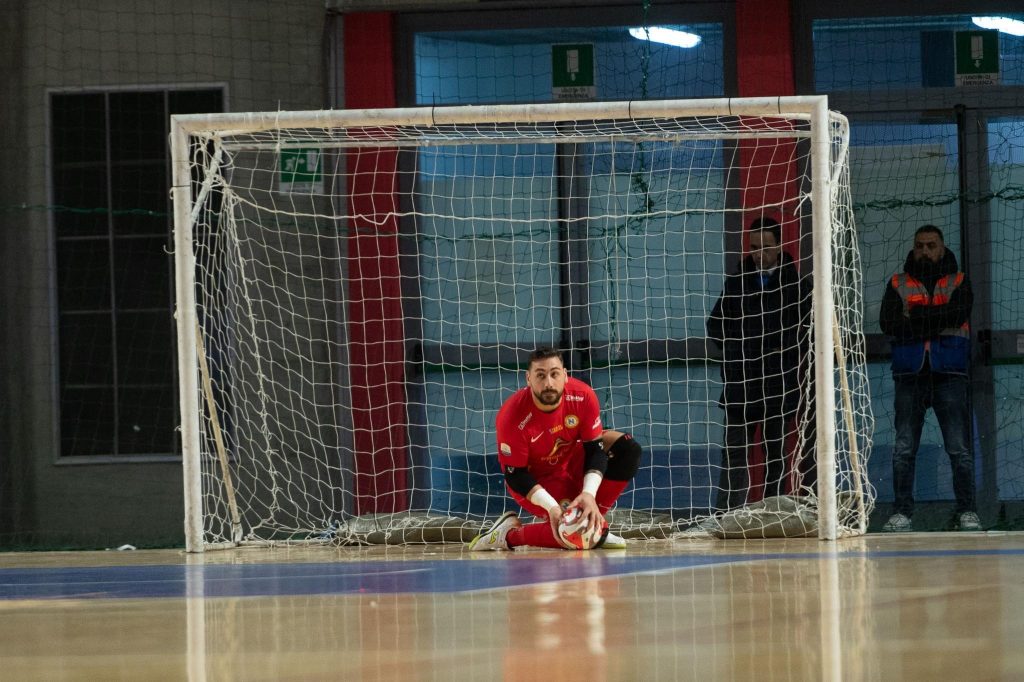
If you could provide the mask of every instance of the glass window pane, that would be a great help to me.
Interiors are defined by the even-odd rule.
[[[119,312],[116,320],[118,382],[120,386],[147,385],[153,384],[170,385],[174,383],[172,354],[174,333],[171,317],[167,311],[159,312]]]
[[[687,97],[720,96],[724,93],[723,36],[721,25],[709,23],[666,27],[699,35],[701,40],[694,48],[682,48],[637,39],[630,35],[629,26],[425,32],[415,36],[416,102],[422,105],[541,102],[554,101],[552,44],[593,44],[595,100],[653,99]]]
[[[630,433],[643,445],[645,461],[638,475],[618,502],[626,508],[659,509],[707,509],[712,507],[718,489],[722,445],[724,441],[724,415],[718,404],[721,387],[719,368],[716,364],[681,366],[644,365],[595,369],[582,378],[590,383],[601,402],[604,427]]]
[[[112,162],[127,160],[154,159],[165,159],[167,142],[166,136],[167,126],[163,91],[155,92],[125,92],[111,93],[109,97],[110,115],[110,141]]]
[[[676,142],[647,142],[641,144],[619,143],[593,145],[582,156],[583,174],[590,179],[587,214],[589,292],[592,340],[661,339],[705,336],[705,322],[721,289],[723,261],[721,255],[724,241],[725,172],[720,141]]]
[[[997,478],[999,482],[999,499],[1004,502],[1024,500],[1024,458],[1020,457],[1024,449],[1024,364],[997,366],[993,368],[993,389],[999,404],[999,416],[996,457]]]
[[[53,160],[56,165],[71,163],[105,163],[107,158],[106,117],[105,95],[101,93],[87,94],[55,94],[51,96],[51,137]]]
[[[105,164],[99,165],[83,165],[56,167],[53,172],[54,218],[58,237],[71,236],[106,235],[109,231],[109,219],[107,189],[107,168]]]
[[[112,387],[86,388],[63,387],[61,397],[61,455],[67,457],[114,454],[114,393]]]
[[[956,125],[951,123],[860,122],[855,120],[851,124],[850,164],[851,182],[864,276],[865,294],[865,331],[878,334],[878,314],[886,284],[891,275],[901,271],[912,246],[914,230],[923,225],[932,223],[943,231],[946,244],[960,263],[958,146]]]
[[[174,428],[178,421],[173,355],[175,343],[171,305],[167,125],[167,114],[222,111],[224,95],[219,87],[198,90],[60,94],[50,98],[54,166],[51,180],[57,209],[57,284],[61,326],[60,351],[62,398],[62,455],[158,454],[176,451]],[[79,239],[88,234],[103,238]],[[116,239],[108,239],[112,227]]]
[[[119,418],[118,453],[123,455],[167,454],[175,452],[176,448],[175,430],[178,422],[176,386],[169,384],[163,386],[139,388],[128,388],[122,387],[119,391],[118,408]]]
[[[89,239],[59,240],[57,244],[57,268],[58,302],[62,312],[107,310],[111,309],[111,276],[109,242],[106,238]]]
[[[557,279],[558,239],[554,145],[467,145],[451,147],[429,147],[421,150],[416,202],[424,214],[418,218],[421,289],[423,298],[424,336],[428,341],[460,344],[532,342],[539,336],[548,337],[558,323],[559,288]],[[454,220],[444,215],[471,216],[471,220]]]
[[[60,351],[61,381],[64,386],[101,385],[113,386],[114,372],[112,338],[112,321],[109,313],[89,314],[62,314],[60,318]]]
[[[955,32],[960,31],[978,31],[983,29],[973,23],[971,14],[921,17],[892,17],[815,20],[813,26],[815,85],[817,92],[865,90],[905,89],[927,87],[952,87],[955,82]],[[1024,85],[1024,42],[1019,37],[999,33],[1000,81],[1003,85]],[[1024,15],[1007,15],[1024,21]]]
[[[988,121],[988,136],[990,187],[994,197],[989,205],[991,230],[992,324],[998,330],[1024,328],[1024,241],[1019,237],[1024,223],[1024,166],[1024,117],[1001,117]]]
[[[168,189],[167,164],[165,158],[152,162],[136,162],[129,165],[116,165],[111,169],[113,221],[114,235],[137,234],[152,234],[163,235],[168,233],[170,201]]]
[[[171,257],[166,236],[157,238],[119,238],[114,240],[115,258],[116,305],[119,310],[150,309],[158,309],[167,310],[170,304],[171,273],[170,269]]]
[[[507,498],[503,476],[497,462],[497,443],[494,439],[494,425],[498,410],[504,400],[522,385],[522,372],[482,369],[430,374],[426,376],[425,389],[426,436],[431,479],[429,484],[430,508],[491,516],[502,513]],[[472,405],[473,409],[451,409],[452,405],[463,406]]]

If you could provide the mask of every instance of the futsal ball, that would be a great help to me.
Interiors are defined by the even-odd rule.
[[[560,520],[558,528],[559,542],[568,549],[583,550],[591,549],[601,536],[601,529],[590,530],[587,521],[580,508],[575,507],[568,510]]]

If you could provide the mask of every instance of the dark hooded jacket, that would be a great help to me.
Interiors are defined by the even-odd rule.
[[[893,371],[896,375],[916,373],[929,368],[950,373],[966,373],[969,362],[969,336],[964,336],[965,325],[969,319],[973,303],[973,294],[969,279],[965,275],[944,304],[914,305],[908,309],[903,299],[893,286],[893,277],[887,284],[879,314],[879,324],[882,332],[891,337],[893,353]],[[954,275],[960,271],[955,256],[947,249],[942,259],[937,263],[915,261],[912,250],[908,255],[904,265],[904,272],[922,284],[930,296],[934,295],[936,285],[945,275]]]
[[[746,419],[753,420],[795,412],[800,398],[800,366],[806,359],[811,303],[811,288],[807,278],[801,278],[791,257],[784,252],[765,286],[751,256],[745,257],[739,272],[727,277],[720,297],[707,322],[708,337],[722,349],[723,359],[721,369],[724,388],[720,403],[724,409],[741,411]]]

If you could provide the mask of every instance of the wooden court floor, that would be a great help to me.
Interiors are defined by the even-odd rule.
[[[175,550],[0,554],[0,680],[533,680],[555,682],[566,680],[1024,680],[1024,533],[870,535],[829,544],[813,540],[731,541],[691,539],[634,542],[627,550],[579,553],[546,550],[468,554],[458,546],[240,549],[189,555]]]

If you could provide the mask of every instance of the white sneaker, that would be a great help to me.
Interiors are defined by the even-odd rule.
[[[883,532],[908,532],[913,530],[912,521],[910,517],[900,513],[897,513],[890,516],[889,518],[882,528]]]
[[[522,526],[515,511],[507,511],[488,530],[475,537],[468,545],[469,551],[511,550],[507,542],[507,536],[510,530]]]
[[[958,529],[961,531],[978,531],[982,530],[980,519],[977,513],[970,511],[960,513],[959,518]]]
[[[603,549],[607,550],[620,549],[627,549],[627,541],[623,538],[611,532],[607,532],[599,543],[593,549]]]

